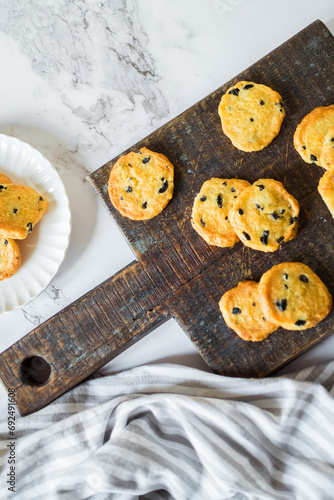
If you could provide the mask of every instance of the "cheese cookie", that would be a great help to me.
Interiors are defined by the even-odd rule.
[[[320,180],[318,186],[318,190],[322,198],[334,219],[334,170],[327,170]]]
[[[314,163],[327,169],[326,163],[322,163],[321,156],[325,138],[330,128],[334,127],[334,105],[316,107],[310,113],[306,115],[296,129],[293,140],[294,146],[297,151],[305,162],[310,163]]]
[[[281,244],[295,237],[298,229],[299,203],[293,196],[288,193],[280,182],[270,179],[261,179],[243,190],[230,212],[230,221],[240,239],[248,247],[265,252],[272,252],[278,249]]]
[[[0,185],[3,184],[13,184],[9,177],[8,177],[4,174],[0,173]]]
[[[0,236],[0,281],[11,277],[17,272],[20,267],[21,263],[21,254],[19,248],[17,244],[13,239]]]
[[[213,178],[203,183],[200,191],[196,197],[193,206],[191,220],[192,227],[208,244],[223,247],[229,247],[234,245],[239,239],[229,220],[229,212],[239,195],[245,188],[250,185],[247,181],[236,179],[227,179]]]
[[[235,287],[227,291],[222,297],[219,303],[220,310],[227,325],[237,333],[243,340],[250,341],[260,341],[266,338],[271,333],[275,331],[279,326],[276,322],[272,321],[263,311],[259,297],[259,284],[253,281],[242,281]]]
[[[47,199],[31,188],[26,186],[2,182],[0,185],[0,234],[6,238],[24,239],[32,230],[35,225],[41,218],[47,209],[48,205]]]
[[[124,156],[120,157],[111,170],[108,183],[108,191],[110,199],[115,208],[124,216],[134,220],[143,220],[152,218],[159,214],[166,206],[173,196],[174,182],[174,167],[164,155],[151,151],[146,148],[141,148],[139,151],[130,153]]]
[[[268,271],[263,274],[259,283],[259,298],[265,314],[284,328],[288,330],[304,330],[314,326],[325,318],[329,313],[332,307],[332,298],[327,288],[317,275],[306,265],[299,262],[286,262],[274,266]]]
[[[227,90],[221,99],[218,110],[224,134],[229,138],[234,146],[243,151],[249,152],[261,150],[270,144],[279,133],[285,114],[281,96],[275,91],[264,85],[251,82],[241,81]]]

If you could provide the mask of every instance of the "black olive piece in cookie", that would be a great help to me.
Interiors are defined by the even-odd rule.
[[[110,174],[108,184],[108,193],[113,206],[124,216],[133,220],[144,220],[153,218],[161,212],[166,206],[173,196],[174,182],[174,167],[164,155],[151,151],[146,148],[142,148],[138,151],[129,153],[119,158],[112,168]]]
[[[221,312],[226,323],[238,336],[247,341],[260,341],[266,338],[273,332],[278,329],[279,325],[274,321],[264,314],[259,297],[259,286],[257,282],[251,281],[242,281],[235,287],[227,291],[220,300],[219,305]]]
[[[233,206],[237,198],[244,189],[250,185],[247,181],[236,179],[230,179],[213,178],[204,182],[200,191],[195,198],[192,210],[191,223],[193,228],[209,245],[213,245],[221,247],[228,247],[232,246],[240,240],[231,225],[229,218],[229,211]]]
[[[262,275],[259,284],[259,296],[264,313],[270,318],[275,321],[282,327],[288,330],[304,330],[313,327],[325,318],[331,310],[332,306],[332,298],[326,286],[316,274],[305,264],[298,262],[285,262],[274,266]]]
[[[243,151],[249,152],[261,150],[270,144],[279,133],[285,114],[284,108],[280,94],[265,85],[252,82],[240,81],[232,87],[228,89],[221,99],[218,110],[224,134],[229,138],[234,146]]]
[[[247,246],[256,250],[267,252],[272,252],[278,249],[281,244],[290,240],[296,236],[298,228],[299,204],[297,200],[287,192],[281,183],[272,179],[260,179],[252,185],[248,187],[241,193],[231,211],[229,216],[231,223],[242,242]]]

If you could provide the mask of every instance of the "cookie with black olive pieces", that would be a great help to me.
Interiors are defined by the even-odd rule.
[[[327,316],[332,308],[332,297],[325,285],[317,275],[305,264],[298,262],[285,262],[274,266],[262,275],[259,284],[259,296],[264,313],[282,327],[288,330],[304,330],[315,326]]]
[[[239,195],[246,187],[250,186],[249,182],[238,179],[230,179],[212,178],[203,183],[200,191],[195,198],[192,211],[191,222],[193,228],[208,244],[223,247],[228,247],[232,246],[240,240],[231,224],[229,218],[229,212]]]
[[[236,201],[229,214],[230,221],[241,241],[248,247],[265,252],[272,252],[278,249],[281,244],[290,240],[296,236],[298,228],[299,204],[297,200],[290,194],[286,190],[281,182],[271,179],[260,179],[252,185],[244,189]]]
[[[321,155],[325,138],[330,128],[334,127],[334,105],[316,107],[310,113],[306,115],[297,127],[294,136],[293,141],[295,149],[306,163],[314,163],[322,167],[327,169],[326,163],[321,161]]]
[[[0,234],[6,238],[23,239],[30,233],[35,225],[41,218],[47,209],[48,203],[47,199],[31,187],[10,183],[1,182],[0,187]]]
[[[251,152],[260,150],[268,146],[279,133],[285,115],[285,111],[281,96],[275,91],[266,85],[245,81],[240,81],[232,87],[230,87],[221,99],[218,110],[224,134],[229,138],[234,146],[242,151]]]
[[[151,151],[144,147],[138,151],[129,153],[119,158],[112,168],[109,178],[108,185],[108,191],[110,199],[115,208],[124,216],[133,220],[144,220],[153,218],[163,210],[172,198],[174,186],[174,167],[166,157],[162,154]]]
[[[221,312],[226,323],[238,336],[247,341],[261,341],[269,336],[273,332],[278,329],[279,325],[267,316],[265,314],[262,308],[259,298],[259,286],[256,281],[245,281],[239,282],[237,286],[227,291],[220,300],[219,305]]]
[[[19,247],[15,240],[1,236],[0,237],[0,280],[3,280],[12,277],[19,269],[21,265],[21,255]]]
[[[334,168],[334,126],[328,130],[328,131],[325,137],[321,151],[320,156],[320,163],[322,167],[328,170]]]
[[[319,181],[318,190],[322,198],[334,219],[334,169],[330,169],[332,170],[327,170]]]

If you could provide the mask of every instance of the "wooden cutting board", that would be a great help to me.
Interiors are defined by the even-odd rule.
[[[39,409],[84,379],[170,317],[175,318],[213,371],[227,376],[262,377],[271,374],[331,334],[334,325],[332,313],[316,327],[302,332],[278,330],[261,343],[244,342],[227,327],[219,311],[218,303],[223,293],[245,279],[259,280],[262,274],[276,263],[287,261],[301,261],[310,266],[321,278],[334,296],[334,222],[316,189],[323,170],[318,166],[305,164],[293,148],[293,134],[300,120],[316,106],[334,104],[334,38],[320,21],[316,21],[252,66],[122,154],[144,147],[165,154],[175,166],[175,189],[173,199],[159,216],[147,221],[132,221],[121,216],[111,205],[107,191],[107,183],[110,170],[117,157],[87,177],[93,188],[121,229],[138,259],[67,307],[24,337],[0,355],[1,378],[6,387],[15,388],[17,408],[24,415]],[[191,227],[190,218],[193,201],[203,182],[212,177],[238,177],[252,183],[263,177],[277,179],[301,204],[300,227],[297,237],[273,253],[267,254],[247,248],[240,242],[235,247],[224,249],[207,245]],[[244,153],[234,148],[222,132],[217,109],[222,94],[239,80],[255,81],[270,86],[282,95],[287,114],[279,136],[266,148],[260,152]]]

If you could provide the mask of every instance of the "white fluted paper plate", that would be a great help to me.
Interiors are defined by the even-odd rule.
[[[48,200],[48,209],[31,233],[23,240],[16,240],[20,248],[22,259],[21,267],[16,274],[10,278],[0,281],[0,314],[22,307],[42,292],[49,284],[57,272],[65,256],[69,241],[71,229],[71,216],[68,198],[63,184],[57,172],[46,158],[31,146],[13,137],[0,134],[0,172],[8,176],[14,184],[23,184],[31,187]]]

